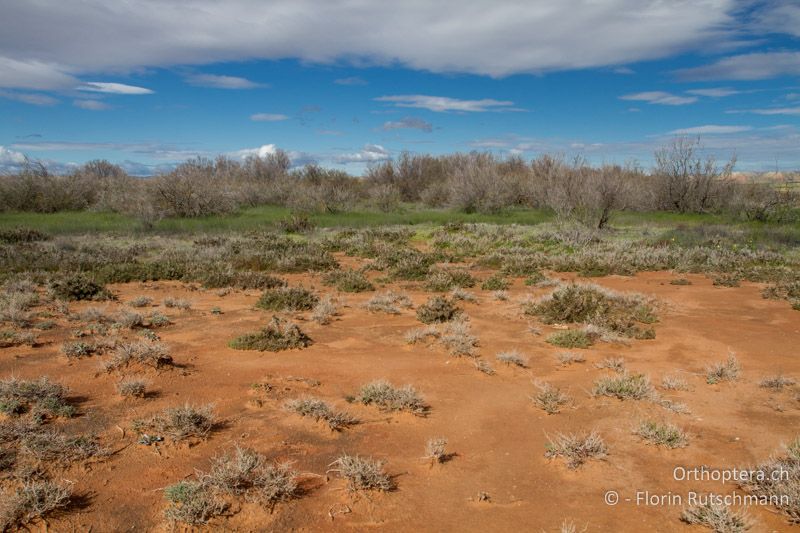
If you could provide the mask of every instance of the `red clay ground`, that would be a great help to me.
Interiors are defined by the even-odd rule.
[[[110,310],[138,295],[149,295],[158,303],[167,295],[191,299],[191,311],[164,310],[175,324],[157,331],[183,368],[147,373],[153,398],[122,401],[114,390],[119,376],[99,369],[100,356],[68,361],[58,350],[74,325],[61,320],[57,329],[42,333],[45,346],[0,349],[0,376],[30,378],[46,375],[67,385],[79,402],[80,417],[60,423],[68,432],[98,433],[104,446],[119,452],[101,462],[69,470],[64,477],[85,500],[84,507],[47,520],[52,531],[170,531],[162,515],[165,504],[161,488],[209,468],[209,459],[240,443],[271,458],[291,460],[305,476],[303,497],[278,505],[272,513],[252,503],[235,503],[230,516],[212,520],[209,529],[244,531],[335,530],[438,531],[557,531],[565,518],[590,531],[702,531],[679,522],[682,506],[638,506],[623,499],[634,498],[637,490],[685,495],[691,490],[729,494],[737,488],[731,484],[673,481],[674,466],[744,467],[763,461],[796,436],[800,427],[800,405],[795,392],[772,393],[757,386],[762,377],[780,372],[799,378],[800,314],[782,301],[764,300],[755,283],[736,288],[716,288],[704,276],[689,276],[692,286],[672,286],[670,272],[591,280],[607,287],[655,296],[663,305],[654,340],[631,341],[629,345],[598,344],[584,351],[586,362],[562,368],[554,356],[563,351],[543,340],[554,329],[523,315],[518,301],[527,294],[542,295],[550,289],[530,289],[517,280],[505,302],[496,301],[489,291],[474,290],[479,302],[462,304],[480,341],[479,354],[498,370],[493,377],[478,372],[469,359],[451,357],[439,346],[407,345],[403,337],[407,330],[421,326],[412,309],[397,316],[369,313],[360,306],[375,293],[343,295],[348,305],[332,324],[320,327],[303,312],[293,317],[316,342],[308,349],[275,353],[232,350],[226,344],[234,336],[261,328],[272,314],[253,307],[259,292],[233,292],[225,296],[172,283],[113,285],[120,302],[107,304]],[[648,374],[656,386],[665,374],[681,375],[691,386],[690,392],[661,391],[666,397],[686,403],[692,414],[675,414],[652,403],[590,397],[593,381],[608,372],[593,365],[608,356],[623,356],[630,370]],[[213,405],[224,426],[193,446],[166,444],[156,447],[137,444],[131,421],[186,402]],[[343,399],[366,382],[384,377],[396,385],[413,384],[431,406],[429,417],[384,413],[370,406],[350,405]],[[383,459],[398,488],[392,493],[349,494],[342,479],[324,477],[329,464],[344,452]],[[573,470],[543,455],[548,435],[597,429],[610,448],[608,457]],[[336,434],[318,422],[283,411],[284,400],[310,393],[358,416],[363,423]],[[648,445],[631,432],[635,424],[645,417],[674,422],[690,434],[689,447],[672,451]],[[575,405],[551,416],[532,405],[533,378],[550,382],[569,392]],[[706,385],[704,366],[725,359],[732,350],[744,368],[739,382]],[[756,531],[782,531],[791,528],[771,507],[748,509]],[[446,436],[453,460],[432,466],[421,459],[427,439]],[[495,353],[514,348],[531,359],[528,370],[495,363]],[[331,294],[314,276],[301,275],[289,279]],[[408,293],[418,306],[431,293],[391,285]],[[604,504],[604,492],[617,490],[623,500],[615,507]],[[250,385],[265,382],[275,386],[272,393],[255,391]],[[351,513],[329,516],[330,509],[351,509]],[[532,324],[542,329],[539,337],[528,330]],[[74,311],[99,304],[73,304]],[[490,501],[477,501],[481,492],[489,494]],[[296,378],[320,381],[318,387]],[[221,316],[209,312],[218,305]],[[44,530],[42,522],[30,529]]]

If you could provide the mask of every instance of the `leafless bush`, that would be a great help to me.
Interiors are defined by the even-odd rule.
[[[705,212],[722,206],[731,191],[731,174],[735,165],[735,157],[720,167],[714,157],[709,155],[704,158],[702,154],[703,148],[698,139],[677,138],[672,144],[657,151],[655,155],[656,165],[654,173],[658,205],[660,209],[682,212]]]

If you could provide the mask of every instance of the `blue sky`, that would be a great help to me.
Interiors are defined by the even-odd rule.
[[[80,3],[0,0],[0,169],[13,170],[26,155],[62,170],[94,158],[107,158],[138,174],[153,173],[191,157],[222,154],[238,158],[286,149],[296,164],[313,162],[359,174],[368,165],[407,151],[437,154],[478,149],[532,158],[547,151],[582,156],[595,163],[636,161],[649,166],[653,150],[679,135],[699,135],[707,150],[725,159],[736,153],[740,170],[800,169],[800,2],[789,0],[538,0],[523,2],[474,0],[404,3],[314,0],[138,1],[88,0]]]

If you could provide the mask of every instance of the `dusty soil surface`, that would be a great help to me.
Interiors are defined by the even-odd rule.
[[[227,516],[211,520],[209,529],[239,531],[366,531],[557,531],[565,518],[590,531],[702,531],[679,522],[683,504],[636,505],[636,491],[685,496],[691,491],[731,494],[739,489],[732,483],[674,480],[675,466],[725,468],[750,466],[764,460],[797,435],[800,424],[798,391],[771,392],[758,386],[763,377],[780,373],[800,379],[800,315],[784,301],[764,300],[756,283],[734,288],[715,287],[703,276],[689,276],[692,286],[669,285],[676,276],[667,272],[591,279],[602,286],[654,296],[662,304],[654,340],[634,340],[626,345],[599,343],[581,352],[587,361],[562,367],[555,356],[564,350],[544,342],[553,329],[521,313],[520,299],[547,293],[551,289],[529,288],[517,279],[503,302],[476,287],[477,303],[460,303],[480,340],[479,354],[498,371],[492,377],[477,371],[469,358],[452,358],[440,345],[407,345],[403,334],[422,325],[411,308],[396,316],[369,312],[361,307],[374,293],[346,294],[341,316],[325,327],[310,321],[310,312],[289,315],[315,340],[310,348],[276,353],[233,350],[226,345],[232,337],[261,328],[273,314],[253,307],[259,291],[234,291],[226,295],[170,282],[111,286],[119,302],[72,304],[72,310],[106,306],[110,312],[140,294],[154,298],[153,308],[169,314],[174,324],[157,331],[180,367],[144,373],[151,392],[146,399],[122,400],[114,389],[122,374],[102,371],[102,356],[70,361],[58,351],[76,325],[59,318],[57,328],[42,333],[43,346],[0,349],[0,377],[34,378],[46,375],[67,385],[80,411],[75,419],[54,422],[67,432],[95,433],[114,454],[103,461],[72,467],[63,475],[83,501],[79,508],[32,525],[30,530],[75,531],[167,531],[174,528],[163,519],[163,487],[194,475],[196,469],[208,470],[210,459],[240,443],[276,460],[290,460],[303,475],[304,494],[269,511],[253,503],[234,501]],[[153,446],[138,445],[130,422],[185,403],[213,405],[222,424],[204,441]],[[663,396],[686,404],[691,413],[676,414],[652,402],[591,397],[592,382],[609,372],[594,365],[608,356],[623,357],[630,371],[646,373]],[[382,412],[371,406],[351,405],[344,400],[364,383],[384,377],[396,385],[412,384],[432,407],[427,417]],[[325,472],[342,452],[383,459],[397,486],[390,493],[350,493],[344,480]],[[597,430],[609,446],[609,455],[571,471],[561,459],[547,459],[544,454],[549,435]],[[331,432],[325,424],[284,411],[284,401],[310,394],[358,416],[362,423],[340,432]],[[644,418],[673,422],[689,432],[690,446],[674,451],[646,444],[631,429]],[[559,414],[548,415],[533,405],[534,380],[548,381],[568,392],[574,403]],[[703,371],[708,364],[724,360],[733,351],[743,366],[740,380],[708,386]],[[773,507],[750,507],[755,531],[783,531],[791,528]],[[422,459],[428,438],[446,436],[453,459],[433,466]],[[496,353],[512,348],[529,358],[529,369],[505,366],[493,360]],[[661,377],[668,374],[685,378],[692,390],[677,392],[660,390]],[[286,278],[327,295],[336,292],[322,285],[318,276],[299,275]],[[431,295],[412,284],[394,283],[387,286],[407,293],[417,306]],[[166,295],[191,300],[192,310],[179,311],[158,306]],[[618,505],[604,503],[606,491],[618,491]]]

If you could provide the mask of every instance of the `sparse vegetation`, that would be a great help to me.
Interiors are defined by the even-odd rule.
[[[308,398],[290,400],[285,405],[286,409],[305,417],[313,418],[318,421],[321,420],[328,424],[330,430],[339,431],[359,422],[356,418],[345,412],[335,410],[327,403],[316,398]]]
[[[638,338],[653,338],[653,328],[645,328],[640,324],[651,324],[657,320],[653,304],[640,295],[630,295],[618,293],[595,285],[585,285],[572,284],[562,286],[546,297],[532,304],[526,305],[525,313],[539,316],[545,324],[568,323],[578,323],[595,326],[625,337]]]
[[[666,423],[661,423],[650,420],[641,421],[634,433],[649,443],[659,446],[663,446],[669,448],[680,448],[688,445],[688,438],[683,430],[672,424]]]
[[[191,302],[185,299],[168,296],[163,301],[164,306],[168,308],[175,308],[184,311],[191,309]]]
[[[786,387],[790,387],[796,385],[796,380],[778,373],[777,375],[766,377],[759,383],[759,387],[780,391]]]
[[[105,287],[83,274],[67,274],[52,280],[49,285],[49,292],[54,298],[71,301],[78,300],[106,300],[111,298],[111,294],[107,291]]]
[[[306,348],[312,344],[311,338],[302,331],[298,325],[275,316],[274,315],[269,324],[257,333],[245,334],[235,338],[229,342],[229,346],[234,349],[242,350],[279,351],[293,349]]]
[[[425,290],[443,292],[457,288],[469,288],[474,286],[476,282],[475,278],[468,272],[462,269],[435,269],[430,272],[425,281]]]
[[[481,359],[475,359],[473,362],[474,367],[479,371],[487,375],[493,375],[496,373],[493,367],[487,362]]]
[[[393,489],[394,485],[390,477],[383,470],[384,463],[370,458],[365,458],[344,454],[329,466],[335,467],[329,470],[335,472],[348,481],[348,489],[352,491],[366,490],[389,491]]]
[[[428,324],[446,322],[454,319],[461,312],[449,299],[439,296],[434,296],[417,308],[417,318],[423,323]]]
[[[482,290],[495,291],[502,291],[506,290],[510,287],[511,283],[503,277],[499,275],[493,275],[482,282],[481,287]]]
[[[194,406],[188,403],[182,406],[168,408],[147,420],[134,420],[134,430],[141,434],[147,431],[151,431],[171,437],[174,441],[178,441],[193,437],[202,439],[206,438],[213,428],[215,423],[215,417],[212,405]]]
[[[353,401],[367,405],[375,405],[384,410],[391,411],[407,411],[419,416],[425,416],[430,409],[418,392],[410,385],[406,385],[400,388],[395,388],[390,382],[383,380],[377,380],[362,386],[358,393],[353,399]]]
[[[679,377],[673,376],[664,376],[662,379],[661,386],[666,390],[673,390],[682,391],[689,390],[689,386],[687,382],[683,379]]]
[[[381,312],[395,315],[401,313],[401,309],[406,309],[412,306],[411,300],[405,295],[390,291],[386,291],[388,292],[376,295],[369,300],[366,305],[366,309],[372,312]]]
[[[610,370],[619,373],[623,373],[626,371],[626,367],[624,358],[618,357],[609,357],[602,360],[595,365],[597,368]]]
[[[584,356],[580,354],[571,352],[561,352],[556,355],[556,358],[562,366],[568,366],[572,364],[585,362],[586,360]]]
[[[605,443],[598,433],[594,432],[583,434],[567,434],[559,433],[549,440],[545,447],[546,451],[545,456],[549,458],[564,457],[567,462],[568,467],[573,469],[579,467],[590,459],[604,459],[607,455],[608,449]]]
[[[256,307],[267,310],[278,311],[304,311],[312,309],[318,302],[320,298],[312,292],[302,287],[278,287],[265,290],[256,304]]]
[[[569,396],[562,392],[559,388],[547,383],[534,383],[538,390],[531,398],[534,404],[548,414],[555,414],[560,412],[562,406],[566,405],[570,400]]]
[[[547,342],[555,346],[566,348],[589,348],[593,343],[592,339],[584,330],[570,329],[552,333],[546,340]]]
[[[422,458],[428,460],[432,463],[444,463],[450,458],[451,454],[447,453],[446,448],[448,442],[446,438],[442,437],[436,437],[428,440],[425,449],[425,456]]]
[[[527,368],[527,361],[519,352],[515,350],[500,352],[495,356],[496,360],[507,365],[513,365],[522,368]]]
[[[140,378],[126,378],[117,383],[117,390],[120,396],[127,398],[145,398],[146,392],[147,382]]]
[[[684,509],[681,515],[681,520],[688,524],[701,525],[712,530],[716,533],[742,533],[750,529],[750,523],[746,515],[740,512],[736,512],[726,505],[709,502],[702,505],[698,505]]]
[[[153,299],[148,296],[138,296],[129,301],[128,304],[129,306],[137,308],[146,307],[152,305]]]
[[[737,359],[734,354],[730,354],[728,358],[725,362],[720,362],[709,365],[706,369],[706,380],[708,384],[715,384],[727,381],[734,381],[738,379],[741,369],[741,367]]]
[[[642,374],[632,374],[627,372],[617,375],[603,377],[595,381],[592,393],[595,396],[606,396],[615,397],[621,400],[639,400],[651,398],[654,394],[654,390],[648,377]]]
[[[311,318],[320,325],[328,325],[339,313],[339,307],[334,299],[329,296],[323,296],[315,306]]]
[[[64,417],[68,418],[74,415],[75,409],[67,400],[67,389],[59,383],[51,381],[48,377],[42,377],[36,380],[23,380],[13,377],[0,381],[0,412],[10,416],[14,416],[29,412],[38,417],[46,416],[53,417]]]
[[[757,497],[767,497],[793,523],[800,523],[800,500],[798,496],[800,492],[800,436],[789,443],[786,447],[785,453],[781,456],[773,457],[751,468],[755,471],[763,474],[752,476],[741,484],[743,488]]]
[[[375,290],[374,286],[362,272],[351,270],[337,270],[326,274],[323,278],[323,284],[334,286],[338,291],[355,293]]]
[[[173,359],[167,346],[159,342],[143,341],[136,341],[120,344],[113,353],[110,359],[104,362],[104,367],[108,372],[127,367],[133,364],[139,364],[143,366],[159,369],[169,366],[173,364]]]
[[[182,481],[164,488],[164,498],[170,503],[164,513],[165,517],[169,520],[175,522],[180,522],[192,525],[202,525],[207,523],[210,519],[223,513],[227,507],[225,503],[219,500],[205,484],[195,481]]]
[[[5,531],[16,525],[24,525],[38,518],[42,518],[67,508],[70,504],[72,493],[71,488],[48,481],[40,481],[35,480],[27,482],[12,495],[3,496],[3,502],[0,506],[0,526]]]

